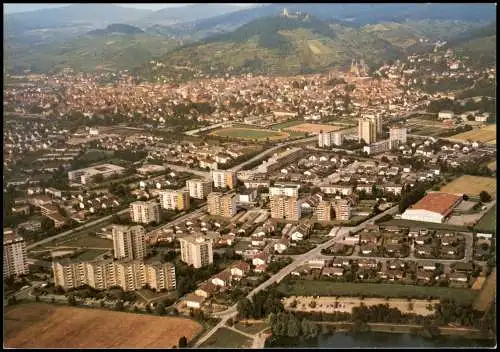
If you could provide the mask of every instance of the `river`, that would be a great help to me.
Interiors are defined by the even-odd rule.
[[[288,338],[272,341],[268,347],[327,348],[368,348],[372,347],[395,348],[401,347],[406,348],[417,348],[421,347],[425,348],[440,347],[493,347],[496,341],[490,340],[482,340],[465,338],[453,336],[441,336],[436,339],[430,339],[405,333],[389,333],[371,332],[354,334],[343,332],[338,332],[334,334],[322,335],[317,338],[312,340],[303,341],[296,339]]]

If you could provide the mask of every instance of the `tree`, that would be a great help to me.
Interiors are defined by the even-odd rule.
[[[300,336],[301,331],[301,327],[300,322],[295,315],[291,314],[290,313],[287,325],[287,336],[292,337],[296,337]]]
[[[187,347],[187,338],[184,336],[182,336],[179,340],[178,344],[179,348],[182,348]]]
[[[15,305],[17,302],[17,300],[15,296],[12,296],[8,298],[7,302],[9,306]]]
[[[124,305],[122,301],[120,300],[118,300],[115,305],[115,309],[118,311],[123,311],[124,309]]]
[[[485,191],[481,191],[479,195],[480,199],[481,202],[485,203],[491,201],[492,198],[490,194]]]
[[[72,306],[75,306],[77,302],[76,303],[76,299],[74,295],[72,294],[68,296],[68,304]]]
[[[238,299],[237,308],[239,315],[243,318],[247,318],[251,315],[253,310],[252,308],[252,304],[248,298],[244,297],[239,300]]]
[[[164,303],[158,303],[156,306],[156,312],[160,315],[164,315],[166,312]]]

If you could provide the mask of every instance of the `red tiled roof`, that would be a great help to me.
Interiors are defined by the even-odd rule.
[[[462,197],[457,195],[445,193],[437,192],[433,193],[430,193],[425,196],[419,201],[409,208],[412,209],[419,209],[426,210],[438,213],[445,215],[457,202]]]

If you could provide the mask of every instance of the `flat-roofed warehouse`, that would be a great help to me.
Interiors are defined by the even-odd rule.
[[[126,170],[123,167],[111,164],[102,164],[86,168],[70,171],[68,173],[68,178],[69,182],[74,183],[79,183],[84,185],[90,183],[96,176],[100,175],[104,178],[108,178],[117,175],[121,174]]]
[[[432,192],[423,197],[422,199],[413,205],[404,212],[401,217],[402,219],[427,222],[439,223],[443,223],[447,216],[449,216],[453,210],[461,201],[464,198],[460,195],[438,192]]]

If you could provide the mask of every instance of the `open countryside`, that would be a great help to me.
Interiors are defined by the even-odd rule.
[[[485,191],[491,195],[492,197],[496,197],[496,178],[490,177],[475,176],[467,175],[463,175],[442,187],[439,191],[443,192],[455,194],[466,194],[470,196],[478,197],[481,191]]]
[[[489,143],[493,141],[496,145],[496,124],[490,125],[455,135],[449,138],[464,141],[474,141],[479,142],[491,144]]]
[[[190,319],[174,317],[158,317],[154,316],[52,305],[41,303],[30,303],[10,308],[4,314],[4,345],[9,348],[165,348],[177,345],[180,337],[185,336],[189,341],[203,330],[200,324]]]
[[[270,130],[265,130],[249,128],[231,128],[221,129],[213,132],[209,135],[223,137],[237,138],[242,139],[248,139],[255,140],[253,139],[262,140],[274,140],[285,139],[289,137],[289,133],[283,132],[278,132]]]

